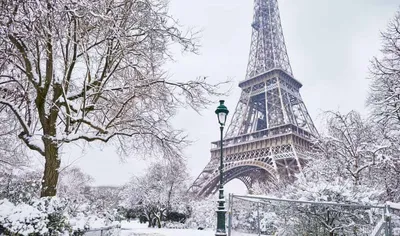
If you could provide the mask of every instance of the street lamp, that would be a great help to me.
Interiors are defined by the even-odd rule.
[[[226,236],[225,221],[225,217],[226,211],[224,206],[225,200],[223,191],[223,131],[225,124],[227,116],[229,112],[227,108],[224,104],[224,100],[219,100],[220,104],[217,108],[215,112],[217,114],[219,125],[220,123],[220,165],[219,169],[220,173],[219,196],[218,202],[217,217],[217,230],[215,235],[218,236]]]

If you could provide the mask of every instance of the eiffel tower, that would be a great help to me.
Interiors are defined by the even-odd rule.
[[[281,181],[290,181],[294,179],[294,174],[299,172],[307,159],[306,153],[312,146],[311,139],[318,135],[317,131],[302,99],[299,90],[303,85],[294,78],[288,56],[284,39],[277,0],[254,0],[254,15],[252,25],[252,34],[249,58],[245,79],[238,84],[242,92],[230,124],[225,135],[223,143],[224,153],[223,180],[224,184],[234,179],[240,179],[250,191],[255,181],[275,183]],[[190,192],[198,196],[206,196],[216,192],[218,185],[220,149],[221,142],[212,142],[211,157],[210,161],[189,189]]]

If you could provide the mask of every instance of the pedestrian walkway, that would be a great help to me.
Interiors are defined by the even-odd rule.
[[[121,236],[188,236],[186,235],[194,236],[215,236],[215,230],[207,230],[187,229],[174,229],[160,228],[162,229],[156,228],[148,228],[146,224],[141,224],[136,221],[127,222],[126,220],[121,223]],[[253,235],[247,234],[235,234],[235,236],[251,236]]]

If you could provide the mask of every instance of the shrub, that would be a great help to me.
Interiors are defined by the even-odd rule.
[[[48,234],[48,230],[47,225],[48,223],[47,214],[40,211],[34,207],[27,204],[23,203],[15,205],[6,199],[0,201],[0,224],[5,230],[7,232],[15,234],[20,234],[24,235],[33,234],[45,235]]]

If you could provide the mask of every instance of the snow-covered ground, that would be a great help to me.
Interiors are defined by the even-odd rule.
[[[207,230],[185,229],[170,229],[160,228],[162,229],[154,228],[148,228],[146,224],[141,224],[136,221],[129,222],[123,221],[121,225],[122,230],[121,231],[121,236],[188,236],[186,235],[195,236],[215,236],[215,231],[211,230]],[[232,236],[255,236],[250,234],[236,233],[232,233]]]

